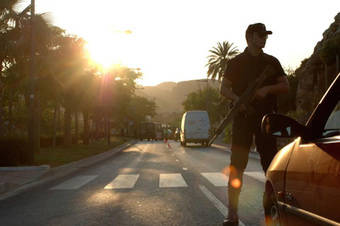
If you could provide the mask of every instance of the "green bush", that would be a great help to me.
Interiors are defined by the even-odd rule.
[[[44,148],[47,147],[52,147],[53,143],[53,137],[49,136],[41,136],[40,139],[40,147]],[[62,145],[63,143],[63,135],[57,135],[56,138],[56,146]]]

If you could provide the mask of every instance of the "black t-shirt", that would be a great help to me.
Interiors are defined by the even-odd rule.
[[[236,95],[241,96],[247,88],[255,79],[259,77],[262,72],[267,65],[271,65],[277,73],[265,80],[262,86],[272,85],[276,83],[278,77],[286,75],[279,61],[274,57],[270,55],[266,54],[262,52],[259,56],[252,56],[246,47],[245,51],[235,57],[229,61],[223,79],[225,78],[232,82],[232,90]],[[262,100],[255,100],[251,103],[257,112],[262,114],[274,111],[277,107],[277,100],[275,95],[268,95]]]

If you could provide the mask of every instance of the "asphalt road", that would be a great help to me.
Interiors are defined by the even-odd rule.
[[[0,202],[0,225],[8,226],[13,225],[106,225],[126,226],[131,225],[150,226],[169,225],[173,226],[220,225],[227,213],[227,176],[223,173],[229,163],[230,154],[216,146],[207,148],[194,145],[185,148],[180,146],[178,142],[171,141],[167,144],[160,141],[156,142],[144,141],[136,144],[100,164],[87,168],[61,179],[39,187],[27,192]],[[264,176],[259,160],[250,158],[249,159],[240,200],[240,225],[263,225],[262,195],[264,190]]]

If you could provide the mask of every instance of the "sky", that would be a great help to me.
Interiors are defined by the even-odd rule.
[[[155,85],[167,81],[180,81],[207,78],[207,59],[210,50],[220,42],[227,41],[232,43],[242,52],[246,46],[245,31],[249,24],[260,22],[265,24],[268,30],[274,32],[269,37],[263,51],[278,58],[284,68],[295,69],[300,65],[301,61],[311,55],[317,42],[322,40],[322,33],[334,22],[334,18],[340,11],[340,0],[234,0],[95,0],[36,0],[36,13],[48,13],[52,23],[64,29],[70,34],[84,38],[88,43],[87,47],[95,61],[105,66],[112,64],[119,64],[133,68],[140,68],[144,78],[138,82],[143,85]],[[30,1],[23,1],[21,5],[27,5]]]

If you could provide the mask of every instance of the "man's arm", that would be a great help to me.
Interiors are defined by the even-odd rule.
[[[232,91],[231,86],[232,84],[227,78],[223,77],[223,78],[220,89],[220,94],[226,98],[235,101],[233,100],[238,100],[239,97],[234,93]]]
[[[262,99],[266,97],[269,94],[277,95],[282,94],[287,94],[289,90],[289,84],[288,80],[286,76],[279,76],[277,79],[277,83],[272,85],[265,86],[257,90],[255,94],[255,98],[258,99]]]

